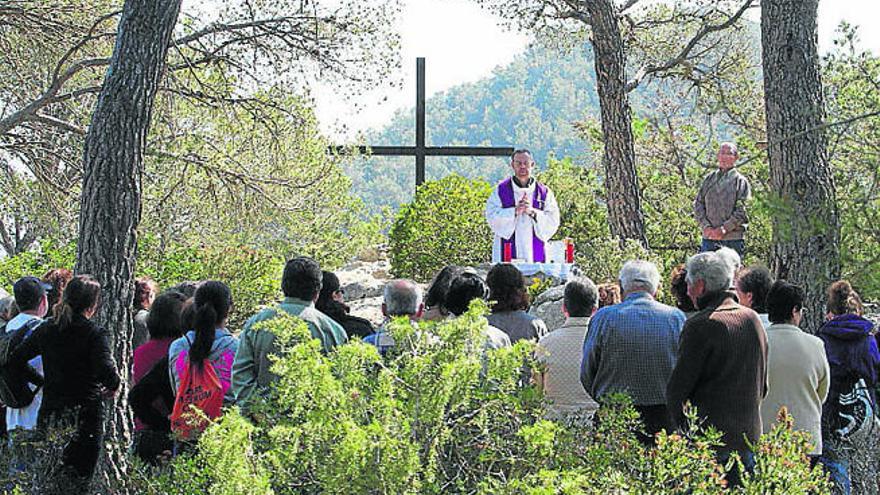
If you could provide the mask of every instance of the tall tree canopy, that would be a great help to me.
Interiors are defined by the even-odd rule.
[[[317,81],[331,81],[341,97],[349,97],[387,77],[397,64],[397,35],[391,30],[398,6],[395,0],[368,2],[251,2],[226,0],[211,2],[209,9],[186,3],[169,44],[168,67],[159,85],[155,120],[146,146],[147,211],[163,200],[190,198],[191,209],[174,216],[176,223],[169,225],[170,215],[148,227],[159,235],[171,235],[192,230],[186,219],[199,218],[195,200],[209,197],[221,209],[265,213],[265,209],[252,209],[254,195],[263,195],[273,207],[287,212],[302,211],[304,205],[323,204],[307,193],[314,188],[346,195],[347,187],[327,186],[323,178],[315,188],[313,177],[339,178],[338,172],[316,149],[322,148],[308,101],[309,85]],[[89,120],[115,40],[121,2],[117,0],[43,2],[39,0],[11,0],[0,7],[0,191],[20,191],[13,197],[4,194],[0,223],[2,248],[11,255],[25,250],[40,238],[73,239],[82,169],[79,157]],[[233,228],[265,225],[248,217]],[[274,148],[285,152],[255,156],[255,151]]]

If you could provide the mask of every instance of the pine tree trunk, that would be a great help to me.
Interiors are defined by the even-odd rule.
[[[833,177],[827,157],[825,131],[808,131],[822,125],[825,116],[817,44],[817,14],[818,0],[763,0],[761,18],[766,115],[772,191],[777,195],[783,212],[773,217],[773,244],[771,265],[776,276],[800,285],[807,291],[803,327],[814,333],[821,323],[826,298],[825,291],[830,281],[838,277],[840,271],[839,248],[840,228]]]
[[[127,478],[126,450],[130,439],[131,416],[126,402],[131,365],[132,311],[137,240],[136,231],[140,219],[144,149],[156,93],[164,68],[168,47],[182,0],[126,0],[119,23],[116,45],[85,141],[84,166],[76,272],[93,274],[103,285],[101,308],[96,321],[108,331],[118,370],[123,378],[119,394],[106,405],[105,452],[98,470],[96,483],[103,487],[99,492],[108,493],[107,487]]]
[[[597,93],[599,97],[604,145],[603,159],[609,223],[612,235],[620,239],[635,239],[647,248],[647,240],[636,168],[631,110],[626,89],[626,64],[625,49],[613,0],[595,0],[587,2],[587,9],[591,18],[592,40],[596,72]]]

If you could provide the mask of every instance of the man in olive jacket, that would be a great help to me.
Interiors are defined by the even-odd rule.
[[[314,307],[314,302],[317,298],[321,289],[322,279],[322,272],[317,262],[307,257],[298,257],[287,262],[282,279],[282,288],[285,298],[276,306],[263,309],[247,321],[240,336],[239,346],[233,363],[231,388],[236,402],[244,411],[251,405],[256,389],[268,386],[274,377],[269,370],[271,363],[268,356],[275,352],[275,335],[268,331],[253,328],[257,323],[274,318],[280,310],[305,321],[313,338],[321,340],[322,350],[326,353],[347,342],[347,334],[340,325]]]
[[[747,468],[753,466],[753,457],[746,442],[757,443],[762,431],[760,405],[767,392],[767,367],[768,349],[766,335],[758,316],[754,311],[738,304],[735,294],[729,290],[733,275],[725,261],[712,251],[692,256],[687,263],[687,276],[688,292],[700,311],[686,321],[681,334],[678,359],[667,387],[668,409],[678,427],[685,427],[684,404],[689,401],[696,409],[699,418],[723,432],[724,446],[718,449],[719,460],[725,461],[733,450],[739,452]],[[731,473],[731,483],[736,483],[737,473]]]

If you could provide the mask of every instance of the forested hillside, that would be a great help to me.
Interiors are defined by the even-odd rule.
[[[455,145],[526,147],[533,151],[539,164],[545,164],[548,155],[581,157],[588,152],[586,142],[578,136],[572,123],[598,114],[598,102],[594,86],[594,67],[589,46],[564,54],[545,48],[532,48],[505,67],[496,68],[492,77],[473,83],[459,86],[429,98],[426,104],[426,142],[432,146]],[[373,210],[382,206],[396,206],[411,199],[414,180],[414,159],[407,157],[377,157],[367,160],[353,160],[346,169],[354,181],[354,189]],[[426,174],[428,180],[441,177],[455,171],[467,177],[483,177],[495,181],[505,172],[506,160],[492,157],[476,158],[427,157]],[[414,143],[414,113],[412,107],[398,111],[390,124],[384,130],[368,133],[364,142],[374,145],[410,145]]]

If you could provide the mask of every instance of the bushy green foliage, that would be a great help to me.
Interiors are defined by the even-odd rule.
[[[75,244],[57,245],[48,240],[40,244],[39,248],[21,253],[17,256],[0,258],[0,286],[11,294],[14,282],[22,276],[30,275],[40,277],[50,269],[62,267],[72,269],[75,260],[76,248]]]
[[[161,288],[167,288],[184,281],[221,280],[229,285],[233,295],[234,307],[230,317],[230,328],[236,329],[262,305],[277,299],[280,295],[280,280],[285,258],[280,254],[252,248],[245,245],[195,246],[172,245],[162,248],[154,238],[148,236],[141,239],[139,246],[140,259],[138,276],[146,275],[156,280]],[[41,276],[51,268],[74,268],[75,248],[73,244],[57,247],[48,242],[42,244],[40,249],[25,252],[13,257],[0,258],[0,286],[10,293],[14,281],[25,275]]]
[[[467,314],[454,320],[416,326],[401,318],[388,328],[398,345],[382,358],[373,346],[354,341],[325,356],[300,320],[284,315],[260,324],[277,336],[279,354],[271,368],[279,378],[249,412],[253,425],[233,411],[208,429],[194,450],[178,457],[158,473],[139,474],[139,493],[481,493],[485,494],[618,493],[726,493],[723,467],[715,462],[712,447],[718,445],[720,432],[700,430],[695,420],[685,432],[659,435],[657,449],[645,449],[634,434],[641,424],[628,399],[619,396],[605,402],[593,424],[577,418],[555,421],[546,418],[543,402],[532,387],[518,387],[522,363],[531,353],[530,343],[483,354],[486,304],[476,303]],[[736,493],[827,493],[828,487],[820,470],[810,470],[806,455],[810,448],[804,435],[792,432],[789,418],[757,445],[757,468]]]
[[[484,216],[485,203],[492,190],[487,182],[480,180],[468,180],[456,174],[437,181],[428,181],[419,188],[413,202],[402,207],[396,217],[389,234],[391,266],[395,276],[412,278],[426,282],[442,267],[449,264],[471,266],[490,261],[492,235]]]
[[[333,251],[330,246],[303,252],[292,252],[253,246],[240,237],[231,236],[220,244],[191,244],[173,243],[164,246],[160,239],[149,234],[140,238],[138,249],[139,253],[138,276],[149,276],[157,282],[162,290],[185,281],[219,280],[229,285],[232,292],[234,304],[230,317],[229,328],[239,331],[243,322],[261,307],[281,297],[280,284],[284,263],[290,257],[301,254],[310,255],[316,258],[323,268],[331,270],[340,267],[344,255],[353,256],[347,249]],[[10,293],[15,280],[26,275],[41,276],[52,268],[74,268],[76,245],[57,246],[47,241],[38,248],[12,257],[0,258],[0,287]],[[361,239],[372,239],[377,233],[373,231],[361,235]]]
[[[283,254],[231,242],[226,244],[197,246],[173,245],[162,249],[153,237],[144,237],[139,246],[139,274],[151,276],[164,289],[185,281],[218,280],[229,285],[233,298],[233,307],[229,327],[234,330],[239,330],[246,319],[255,313],[260,306],[280,298],[280,281],[285,259]]]
[[[862,295],[875,300],[880,298],[880,206],[880,162],[877,158],[880,151],[880,93],[877,89],[877,82],[880,78],[880,56],[857,49],[858,32],[853,28],[843,23],[833,51],[824,60],[823,74],[829,122],[852,121],[847,124],[829,129],[829,153],[834,172],[841,223],[841,251],[843,276],[851,280]]]
[[[261,456],[256,455],[253,439],[256,428],[236,410],[232,409],[214,423],[200,438],[197,447],[183,455],[176,457],[170,469],[159,470],[141,465],[134,478],[135,490],[141,494],[186,495],[201,493],[213,495],[268,495],[273,493],[271,485],[271,473]]]

